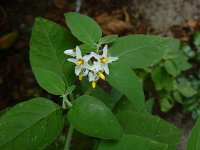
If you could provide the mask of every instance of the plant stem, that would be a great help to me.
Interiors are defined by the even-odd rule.
[[[65,145],[64,150],[69,150],[70,146],[70,143],[71,141],[74,128],[72,125],[73,124],[70,124],[67,136]]]

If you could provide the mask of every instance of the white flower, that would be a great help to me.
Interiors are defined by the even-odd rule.
[[[73,51],[73,49],[65,50],[64,53],[75,58],[68,58],[67,60],[76,64],[75,69],[75,73],[79,78],[81,81],[83,76],[88,76],[89,82],[91,82],[92,88],[96,88],[96,84],[99,79],[105,80],[105,78],[104,71],[106,74],[110,74],[109,73],[108,63],[110,63],[117,60],[119,58],[117,57],[108,57],[108,48],[106,44],[103,49],[103,51],[102,55],[97,54],[99,53],[91,52],[91,53],[84,56],[82,56],[80,48],[77,45],[76,50],[76,52]]]
[[[91,58],[87,55],[86,54],[83,58],[79,47],[77,45],[76,50],[76,58],[68,58],[67,60],[76,64],[75,70],[75,74],[78,76],[81,72],[81,71],[86,69],[90,69],[92,67],[88,64],[88,60]]]
[[[76,53],[72,50],[74,49],[68,49],[70,50],[66,50],[65,49],[64,54],[75,57],[76,55]]]
[[[119,58],[117,57],[109,57],[107,56],[108,52],[107,53],[108,49],[107,45],[105,45],[103,49],[103,54],[101,55],[97,54],[93,52],[89,55],[91,55],[91,57],[95,57],[100,63],[101,61],[101,65],[106,74],[110,74],[109,73],[108,63],[110,63],[117,60]]]

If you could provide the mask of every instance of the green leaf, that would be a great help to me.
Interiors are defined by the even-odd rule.
[[[163,143],[167,144],[169,148],[168,150],[174,150],[177,144],[178,144],[182,134],[180,129],[177,128],[163,120],[157,117],[151,115],[147,113],[143,113],[139,112],[138,113],[134,112],[126,111],[128,112],[122,112],[117,115],[117,117],[123,129],[125,134],[132,134],[143,137],[147,138]]]
[[[191,68],[191,66],[188,62],[188,57],[183,54],[184,53],[180,51],[178,52],[177,52],[176,56],[173,60],[174,64],[175,63],[177,70],[179,70],[179,72],[182,71],[189,70],[187,69]]]
[[[65,91],[65,83],[62,78],[55,73],[51,71],[38,67],[32,67],[33,71],[37,81],[41,87],[47,91],[47,92],[57,95],[62,95]]]
[[[164,62],[164,66],[167,72],[173,76],[174,77],[175,77],[181,72],[178,72],[178,68],[177,70],[176,66],[173,61],[168,60]]]
[[[64,14],[67,22],[68,27],[69,27],[72,33],[76,38],[82,42],[87,44],[91,44],[93,45],[101,38],[102,34],[101,28],[99,26],[93,19],[87,16],[74,12],[69,12]]]
[[[102,89],[101,87],[97,86],[95,90],[94,91],[93,96],[100,100],[105,104],[106,104],[106,106],[110,108],[111,110],[115,104],[117,100],[118,99],[113,99],[111,95]]]
[[[109,35],[105,36],[98,40],[100,41],[98,42],[101,46],[101,44],[105,44],[110,43],[114,41],[118,38],[118,35]]]
[[[73,104],[73,105],[68,114],[68,118],[70,122],[76,129],[82,133],[87,135],[101,138],[112,139],[118,139],[122,137],[123,133],[121,128],[115,117],[112,113],[110,109],[102,102],[96,98],[95,97],[87,96],[80,96]]]
[[[166,48],[169,42],[169,38],[164,38],[156,36],[148,35],[128,35],[130,36],[126,36],[118,38],[112,45],[109,49],[110,54],[113,56],[119,57],[119,59],[118,61],[122,62],[128,65],[133,68],[144,68],[156,63],[157,62],[161,59]]]
[[[15,106],[4,114],[0,119],[0,150],[16,149],[25,150],[30,149],[28,150],[33,150],[37,149],[38,150],[43,149],[51,143],[61,131],[63,127],[64,121],[62,115],[62,109],[58,105],[47,99],[43,98],[35,98],[28,101],[19,104]]]
[[[195,39],[193,40],[195,45],[199,51],[200,49],[200,31],[196,31],[193,38]]]
[[[199,135],[200,131],[200,118],[199,118],[196,123],[191,132],[191,134],[189,138],[189,140],[187,146],[187,150],[199,150],[200,148],[200,133]]]
[[[130,102],[126,96],[123,96],[118,102],[115,106],[113,110],[113,112],[118,113],[125,111],[132,111],[132,112],[136,111],[133,104]],[[145,102],[145,110],[143,110],[151,114],[152,112],[153,105],[154,103],[154,99],[151,98],[146,101]]]
[[[184,83],[179,83],[177,89],[178,87],[178,91],[184,96],[187,97],[191,97],[195,95],[196,93],[197,95],[197,91],[192,87],[190,82],[182,82]]]
[[[130,69],[127,65],[120,63],[117,62],[110,64],[109,69],[110,69],[110,73],[106,78],[107,81],[116,89],[123,94],[133,103],[135,110],[140,111],[144,109],[144,95],[142,85],[138,78],[131,68]]]
[[[121,140],[117,141],[112,141],[106,140],[100,143],[100,144],[97,149],[98,150],[167,150],[167,145],[151,140],[147,138],[142,137],[134,135],[125,135]]]
[[[65,82],[66,86],[73,84],[75,75],[74,74],[74,64],[67,61],[67,57],[64,53],[64,50],[69,49],[76,46],[77,41],[70,33],[66,31],[66,29],[57,24],[46,19],[40,18],[36,18],[33,29],[30,44],[30,62],[34,73],[36,73],[36,70],[34,70],[34,67],[38,67],[42,69],[53,72],[62,78]],[[46,78],[49,74],[43,74]],[[38,82],[41,78],[37,78]]]
[[[122,96],[121,98],[115,106],[114,105],[113,111],[115,114],[125,111],[136,111],[133,104],[126,96]]]
[[[151,98],[146,101],[145,102],[145,107],[147,111],[147,112],[151,114],[152,112],[153,107],[154,103],[155,100],[152,98]]]
[[[97,50],[97,46],[85,44],[81,44],[83,45],[79,45],[80,49],[82,53],[86,53],[93,52]]]
[[[159,67],[154,68],[151,74],[152,79],[155,85],[156,90],[173,90],[175,87],[175,85],[173,77],[169,75],[163,67],[161,67],[157,66]]]
[[[174,105],[174,101],[172,100],[168,97],[165,97],[159,100],[161,109],[162,112],[166,112],[170,110]]]
[[[173,97],[175,101],[181,104],[183,103],[182,97],[180,93],[177,91],[173,91]]]

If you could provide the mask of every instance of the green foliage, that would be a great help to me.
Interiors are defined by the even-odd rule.
[[[145,113],[140,113],[128,111],[125,111],[118,114],[117,117],[122,127],[125,134],[131,134],[147,138],[163,143],[168,145],[168,150],[173,150],[175,149],[177,144],[178,144],[182,134],[181,130],[177,128],[163,120],[149,114]]]
[[[169,42],[169,38],[164,38],[156,36],[148,35],[131,35],[127,36],[121,37],[114,41],[114,42],[110,48],[109,50],[112,56],[116,56],[120,58],[118,61],[126,64],[133,68],[142,68],[147,67],[157,62],[162,58],[164,51],[166,48]]]
[[[74,73],[74,65],[66,60],[66,55],[63,54],[63,50],[75,47],[75,43],[77,43],[77,41],[70,33],[66,31],[66,29],[58,25],[57,24],[46,19],[40,18],[36,18],[33,29],[30,44],[30,61],[32,69],[36,77],[37,81],[43,85],[42,87],[46,84],[48,85],[50,83],[44,83],[45,81],[51,80],[51,77],[49,78],[49,71],[50,71],[60,76],[67,86],[68,86],[74,82],[73,71]],[[44,77],[41,78],[40,73],[35,73],[38,71],[33,68],[38,68],[43,69],[47,71],[43,71],[43,76],[47,78],[44,82]],[[47,87],[45,85],[45,90]]]
[[[200,148],[200,143],[199,145],[200,141],[200,133],[199,135],[200,131],[200,118],[199,118],[196,123],[191,132],[191,134],[189,138],[189,140],[187,146],[187,150],[199,150]]]
[[[82,42],[88,44],[93,45],[101,38],[102,34],[101,28],[99,26],[94,20],[87,16],[78,13],[72,12],[68,12],[70,13],[65,13],[65,17],[67,22],[67,24],[70,29],[70,30],[75,37]]]
[[[134,107],[135,110],[140,111],[144,109],[144,95],[143,91],[142,84],[138,79],[134,72],[127,66],[121,63],[114,63],[110,65],[110,71],[111,73],[107,76],[107,80],[112,86],[123,94],[127,96],[129,100],[133,103]]]
[[[164,90],[169,91],[173,89],[174,89],[174,81],[172,76],[170,76],[163,67],[156,67],[152,72],[151,76],[153,81],[155,85],[156,90],[161,91],[159,90]]]
[[[121,138],[123,134],[120,126],[115,117],[107,106],[99,100],[93,97],[89,96],[80,96],[74,103],[68,114],[68,118],[70,122],[78,131],[87,135],[97,137],[109,139],[117,139]]]
[[[101,45],[102,44],[106,44],[110,43],[114,41],[118,38],[118,35],[108,35],[104,37],[103,37],[100,39],[99,40],[98,44]]]
[[[57,95],[62,95],[65,91],[65,83],[60,76],[59,76],[55,73],[51,71],[38,67],[33,67],[34,72],[36,79],[41,87],[50,93]],[[48,75],[49,76],[44,76],[44,75]]]
[[[105,141],[101,142],[97,150],[132,150],[130,149],[139,150],[167,150],[167,145],[159,143],[159,142],[154,141],[147,138],[142,137],[134,135],[125,135],[121,140],[117,141]]]
[[[44,98],[36,98],[30,100],[26,102],[21,103],[10,109],[0,118],[0,150],[16,149],[25,150],[29,149],[32,150],[39,149],[43,149],[51,143],[60,132],[63,128],[64,122],[62,115],[62,108],[56,104],[49,100]]]
[[[33,72],[39,85],[48,92],[55,95],[59,95],[63,102],[62,108],[56,104],[44,98],[36,98],[17,105],[4,113],[0,119],[0,149],[53,149],[61,149],[65,144],[65,149],[69,150],[69,145],[71,138],[77,138],[72,136],[73,130],[76,129],[81,142],[79,149],[90,149],[95,145],[93,149],[104,150],[110,149],[121,150],[137,149],[141,150],[145,149],[174,150],[179,142],[181,135],[181,130],[163,120],[151,115],[154,99],[145,100],[144,96],[143,87],[152,89],[156,89],[155,97],[160,99],[161,110],[165,112],[172,108],[174,103],[174,98],[181,103],[183,102],[182,97],[193,98],[199,89],[192,89],[193,84],[184,84],[179,80],[175,80],[181,73],[191,67],[186,56],[179,49],[181,44],[178,40],[150,35],[131,35],[123,37],[119,37],[116,35],[109,35],[102,38],[102,32],[98,24],[92,19],[84,15],[74,12],[70,12],[65,14],[66,21],[71,33],[59,25],[46,19],[40,18],[36,18],[34,25],[30,43],[30,61]],[[81,68],[81,72],[77,75],[80,80],[83,77],[82,83],[76,82],[76,77],[74,72],[78,68],[84,66],[86,59],[78,56],[77,51],[73,60],[76,45],[79,45],[83,57],[91,54],[95,54],[103,58],[96,58],[94,55],[87,61],[89,65],[93,67],[95,61],[100,61],[100,68],[108,62],[109,74],[104,70],[93,71],[92,68]],[[64,125],[64,118],[71,126],[66,138],[65,129],[53,144],[47,147],[55,139],[62,129]],[[91,88],[88,81],[88,72],[98,75],[96,80],[92,80],[93,85],[96,89]],[[102,57],[102,48],[105,44],[109,44],[107,58]],[[64,50],[69,50],[69,55],[73,63],[69,62],[68,56],[64,54]],[[135,69],[141,69],[139,78],[135,73]],[[120,58],[114,62],[108,61],[116,57]],[[198,36],[195,36],[196,42],[198,46]],[[99,78],[104,79],[105,74],[105,81],[100,81]],[[87,76],[82,75],[86,72]],[[103,84],[104,88],[100,88]],[[56,143],[60,144],[58,147]]]

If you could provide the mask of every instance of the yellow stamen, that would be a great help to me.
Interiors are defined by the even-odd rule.
[[[101,62],[104,63],[108,62],[108,59],[106,58],[101,58]]]
[[[105,77],[103,73],[102,72],[98,72],[98,76],[103,80],[105,80]]]
[[[78,66],[84,63],[84,61],[82,60],[78,60],[76,63]]]
[[[96,81],[92,81],[92,85],[91,83],[93,89],[97,88],[96,87]]]
[[[81,81],[83,79],[82,75],[79,75],[79,80]]]

